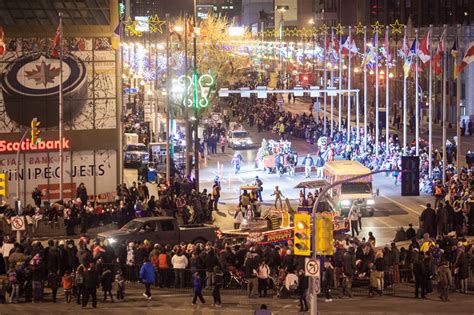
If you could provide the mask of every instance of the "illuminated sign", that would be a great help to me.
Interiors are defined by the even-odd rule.
[[[12,142],[5,140],[0,140],[0,153],[5,152],[15,152],[21,149],[21,151],[55,151],[60,149],[60,145],[64,149],[70,149],[70,140],[66,138],[62,138],[62,141],[58,140],[51,140],[41,141],[35,144],[30,141],[30,139],[27,139],[20,144],[20,142]]]

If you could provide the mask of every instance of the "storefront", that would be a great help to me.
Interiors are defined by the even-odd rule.
[[[63,88],[63,116],[64,128],[63,139],[59,139],[59,102],[60,62],[58,57],[53,51],[53,40],[57,26],[57,19],[52,18],[49,25],[45,24],[37,27],[29,27],[22,21],[13,19],[12,24],[4,26],[6,37],[6,53],[0,57],[0,171],[8,174],[8,200],[11,205],[18,195],[24,205],[33,202],[31,195],[36,186],[44,192],[43,200],[55,201],[59,198],[60,174],[59,147],[64,149],[63,170],[63,195],[66,200],[76,198],[76,190],[80,183],[84,183],[90,196],[105,201],[113,200],[117,185],[121,180],[121,115],[120,94],[118,89],[120,76],[119,55],[112,45],[113,31],[118,22],[117,1],[105,1],[101,13],[108,17],[86,25],[65,20],[64,28],[62,76]],[[41,132],[38,136],[42,140],[36,144],[31,143],[28,129],[33,118],[37,118]],[[45,16],[57,17],[56,9],[47,6],[39,10],[50,12]],[[25,142],[19,143],[26,130],[27,136]],[[19,180],[20,191],[16,192]],[[21,153],[17,161],[18,148]]]

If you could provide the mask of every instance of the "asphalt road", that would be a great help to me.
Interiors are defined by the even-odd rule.
[[[277,140],[278,136],[270,132],[257,133],[256,128],[248,128],[255,146],[253,149],[238,150],[245,161],[239,174],[234,174],[231,162],[234,153],[234,149],[226,148],[224,153],[207,157],[207,163],[203,163],[200,172],[200,189],[207,188],[210,192],[215,176],[220,175],[222,189],[219,212],[214,214],[215,224],[224,230],[233,228],[232,217],[227,213],[237,207],[240,190],[240,186],[244,184],[250,184],[257,174],[263,182],[263,189],[264,208],[269,207],[274,203],[274,197],[270,196],[273,192],[274,186],[278,185],[282,191],[285,197],[289,198],[293,208],[297,207],[299,190],[293,188],[301,181],[305,181],[304,174],[297,174],[293,177],[286,175],[279,177],[274,174],[268,174],[254,168],[254,162],[258,148],[263,138]],[[369,231],[373,232],[379,245],[387,244],[395,238],[396,229],[403,227],[407,228],[410,222],[417,228],[419,222],[418,218],[427,202],[434,201],[431,196],[409,197],[401,197],[401,185],[395,186],[391,178],[379,173],[374,178],[374,190],[379,189],[380,195],[376,199],[376,211],[373,217],[363,218],[361,236],[367,237]],[[301,160],[308,153],[315,153],[316,147],[312,146],[302,139],[293,139],[292,146],[299,154]],[[129,184],[136,179],[136,171],[127,169],[125,173],[126,182]],[[150,184],[150,190],[152,194],[157,191],[154,186]]]
[[[112,303],[108,302],[102,302],[102,292],[98,290],[98,304],[96,309],[92,308],[91,303],[84,309],[75,303],[65,304],[62,291],[58,293],[58,303],[50,303],[49,289],[46,289],[45,302],[38,304],[26,303],[1,305],[0,314],[93,314],[165,314],[182,315],[187,314],[201,315],[208,314],[213,315],[228,314],[251,315],[262,304],[266,304],[273,314],[298,314],[298,300],[294,298],[281,299],[276,297],[250,299],[241,292],[230,292],[222,291],[222,308],[211,307],[212,300],[211,291],[204,290],[204,296],[206,304],[191,305],[192,295],[190,290],[183,292],[159,290],[152,289],[152,300],[148,301],[141,294],[143,290],[127,288],[125,301]],[[371,299],[365,296],[359,296],[352,299],[336,299],[331,303],[325,303],[322,298],[318,298],[318,311],[320,315],[329,314],[333,315],[346,314],[400,315],[415,314],[471,314],[474,307],[474,300],[471,295],[450,294],[450,302],[441,302],[434,293],[429,296],[428,300],[414,299],[410,297],[402,297],[384,296]]]

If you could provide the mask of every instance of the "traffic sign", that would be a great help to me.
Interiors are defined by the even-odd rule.
[[[21,231],[25,230],[25,222],[24,217],[16,216],[11,218],[11,225],[12,231]]]
[[[307,258],[305,260],[305,274],[306,276],[317,277],[319,278],[320,274],[320,261],[319,259]]]
[[[315,294],[319,294],[321,291],[320,277],[318,276],[314,277],[313,278],[313,293]]]

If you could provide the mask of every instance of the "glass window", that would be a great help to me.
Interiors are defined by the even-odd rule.
[[[169,231],[173,231],[175,230],[173,221],[171,220],[165,220],[167,221],[162,221],[160,222],[162,231],[164,232]]]

